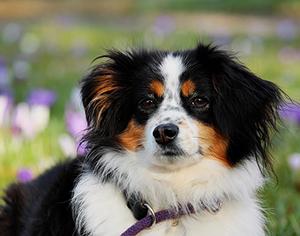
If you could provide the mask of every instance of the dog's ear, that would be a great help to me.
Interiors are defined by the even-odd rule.
[[[118,133],[125,129],[130,119],[131,109],[130,103],[128,101],[130,94],[129,87],[131,86],[126,83],[130,83],[129,79],[123,78],[122,71],[119,71],[121,64],[120,60],[126,60],[126,55],[118,52],[110,52],[110,54],[97,58],[107,58],[109,60],[93,67],[90,73],[81,80],[81,94],[86,116],[90,130],[97,133],[99,138],[109,138],[113,137]]]
[[[272,164],[270,155],[268,155],[268,150],[270,143],[270,129],[276,130],[276,124],[279,117],[278,112],[279,107],[283,102],[283,92],[273,83],[263,80],[252,73],[243,65],[233,57],[222,51],[211,48],[208,61],[209,65],[205,65],[211,69],[211,76],[214,89],[213,114],[214,125],[229,138],[229,144],[227,154],[230,163],[234,164],[245,158],[255,157],[259,164],[272,170]]]

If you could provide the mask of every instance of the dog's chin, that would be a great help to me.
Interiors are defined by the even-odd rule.
[[[156,151],[152,158],[151,164],[155,167],[161,169],[174,171],[175,170],[186,168],[186,167],[194,164],[201,160],[201,156],[196,153],[195,154],[191,154],[187,153],[183,150],[179,149],[161,149]]]

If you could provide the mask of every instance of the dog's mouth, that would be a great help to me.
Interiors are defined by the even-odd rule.
[[[177,157],[185,155],[185,151],[184,153],[182,150],[173,150],[169,151],[162,151],[161,154],[162,156],[173,157]]]
[[[172,145],[166,145],[168,146],[163,146],[159,148],[161,149],[156,152],[156,156],[164,156],[169,158],[173,158],[175,159],[181,156],[187,155],[186,154],[182,149],[177,147],[178,146]]]
[[[160,155],[167,156],[171,156],[169,157],[173,156],[177,156],[182,155],[182,153],[173,151],[165,151],[167,152],[162,152],[162,154]]]
[[[198,162],[201,159],[198,157],[202,156],[197,153],[198,154],[190,154],[181,149],[177,147],[169,148],[162,148],[155,153],[154,157],[151,162],[156,167],[165,171],[167,170],[169,171],[173,171],[179,169],[181,169],[194,164]]]

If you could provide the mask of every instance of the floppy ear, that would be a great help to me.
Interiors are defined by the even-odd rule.
[[[261,79],[251,72],[244,66],[238,62],[232,57],[221,51],[215,51],[212,62],[210,60],[212,71],[212,79],[214,87],[214,96],[213,107],[214,121],[219,130],[225,134],[229,139],[229,144],[227,154],[229,162],[233,165],[245,158],[255,157],[259,165],[261,164],[268,169],[269,167],[273,172],[273,169],[270,155],[268,155],[268,149],[270,145],[270,129],[276,129],[276,124],[279,117],[278,112],[278,108],[283,102],[283,92],[273,83]]]
[[[122,74],[118,69],[116,65],[115,57],[118,58],[117,51],[114,55],[111,51],[111,54],[99,58],[107,57],[111,60],[95,66],[88,75],[83,78],[81,82],[81,94],[86,116],[90,130],[97,133],[98,138],[109,138],[113,137],[118,133],[125,129],[131,117],[132,112],[129,103],[127,103],[130,92],[128,88],[131,87],[125,83],[130,83],[126,79],[122,78]],[[121,55],[125,57],[125,54]]]

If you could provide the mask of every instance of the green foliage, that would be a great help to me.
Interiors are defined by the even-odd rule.
[[[269,223],[270,235],[278,236],[287,235],[300,235],[300,200],[299,196],[300,192],[300,170],[296,171],[292,169],[288,162],[288,158],[292,152],[299,152],[300,146],[300,128],[294,124],[285,124],[285,126],[280,129],[280,133],[275,137],[273,142],[274,148],[273,152],[276,160],[276,173],[279,181],[277,186],[274,180],[273,183],[269,183],[263,194],[267,208],[267,215],[269,219]]]
[[[141,11],[166,10],[173,10],[204,11],[222,11],[251,14],[252,13],[257,14],[277,12],[283,3],[283,0],[253,0],[249,1],[229,0],[186,0],[182,1],[176,0],[163,0],[165,1],[157,0],[146,1],[140,0],[136,0],[136,6],[137,10]],[[289,3],[298,2],[295,0],[288,0],[284,2],[285,4]]]

